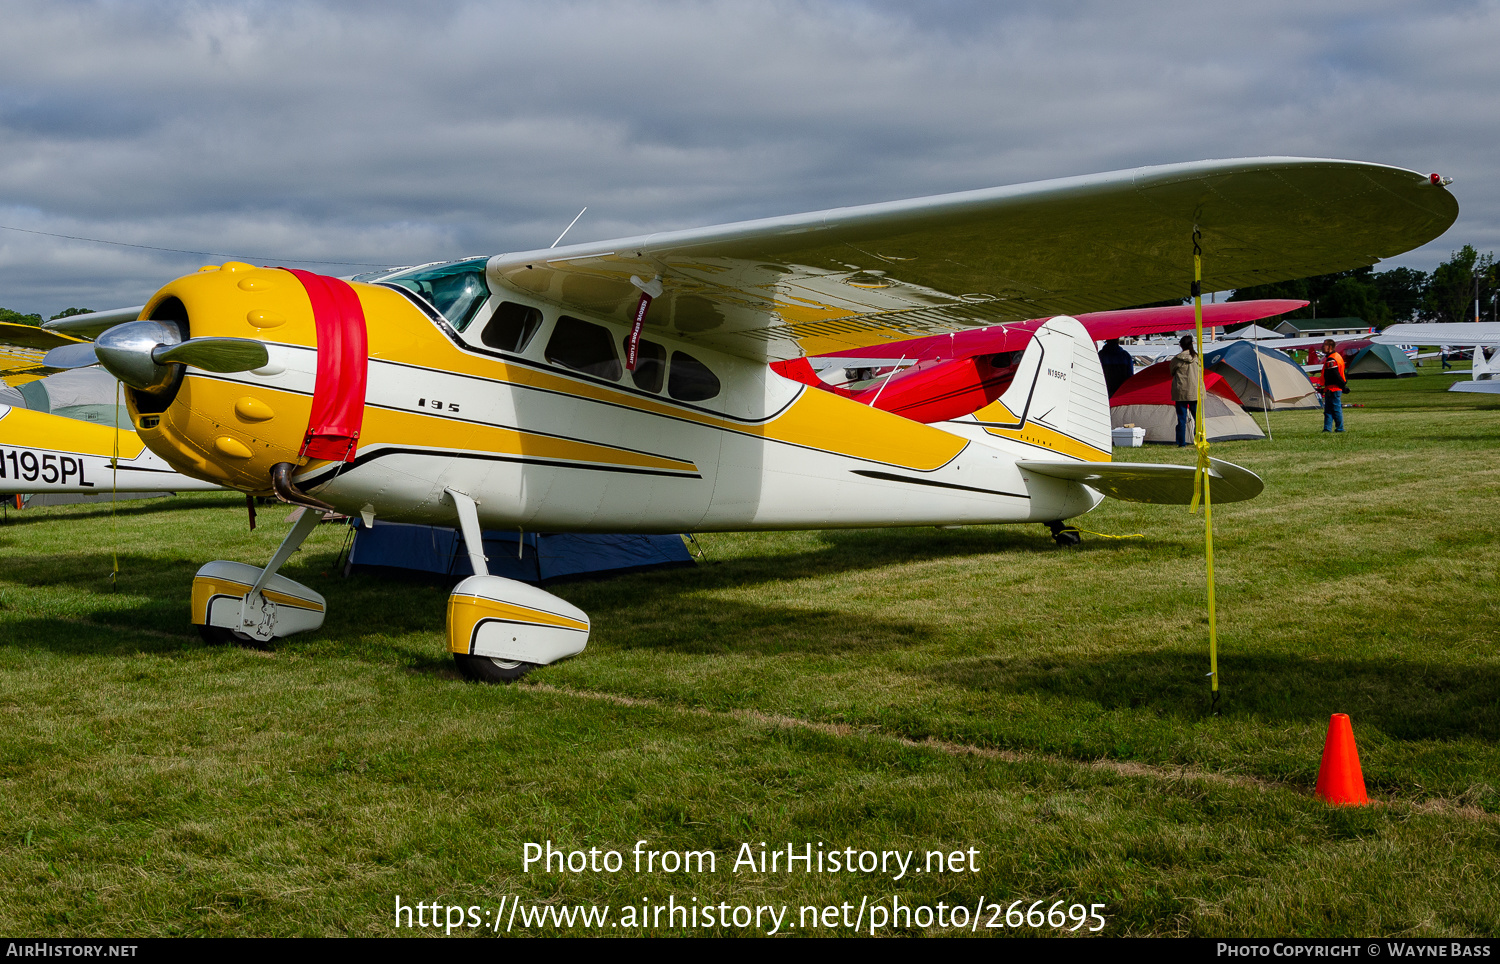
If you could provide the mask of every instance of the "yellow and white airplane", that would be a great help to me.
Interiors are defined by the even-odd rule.
[[[486,574],[480,530],[650,532],[1042,522],[1059,527],[1109,497],[1182,505],[1192,496],[1191,466],[1111,463],[1110,420],[1101,369],[1088,331],[1067,315],[1183,296],[1192,281],[1195,231],[1203,248],[1205,284],[1219,290],[1365,265],[1434,239],[1454,221],[1458,206],[1440,178],[1373,164],[1282,157],[1172,165],[434,264],[345,281],[294,270],[232,263],[208,267],[163,286],[131,322],[114,313],[65,319],[50,326],[97,340],[48,353],[53,368],[99,363],[126,383],[130,411],[143,443],[182,473],[254,494],[386,520],[460,525],[477,575],[460,582],[449,600],[448,647],[469,677],[500,681],[583,650],[590,628],[587,614],[541,589]],[[775,364],[827,352],[1055,314],[1033,336],[999,400],[966,417],[928,426],[781,376]],[[276,572],[317,522],[305,512],[265,568],[211,561],[195,578],[192,617],[208,638],[268,640],[321,625],[325,600]],[[1212,496],[1218,503],[1253,497],[1262,487],[1254,473],[1214,460]]]
[[[217,489],[217,485],[180,474],[148,448],[139,438],[123,405],[115,377],[94,367],[60,372],[42,365],[42,349],[75,343],[79,340],[19,324],[0,323],[0,466],[0,493],[53,494],[157,493]]]
[[[135,431],[124,427],[118,432],[111,426],[0,404],[0,493],[63,493],[100,495],[110,493],[143,493],[211,490],[220,488],[219,484],[181,474],[147,447]]]

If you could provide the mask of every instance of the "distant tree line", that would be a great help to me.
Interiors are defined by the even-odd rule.
[[[1239,289],[1230,296],[1230,301],[1276,298],[1292,298],[1310,301],[1310,306],[1284,315],[1288,318],[1357,317],[1379,327],[1399,322],[1461,322],[1474,320],[1474,304],[1477,296],[1483,321],[1496,319],[1497,269],[1493,252],[1481,255],[1470,245],[1466,245],[1429,273],[1401,266],[1381,273],[1367,267],[1332,274]]]
[[[16,323],[35,326],[39,326],[44,322],[40,314],[25,314],[9,309],[0,307],[0,323]],[[90,313],[95,309],[83,308],[68,308],[47,320],[54,320],[80,314]]]

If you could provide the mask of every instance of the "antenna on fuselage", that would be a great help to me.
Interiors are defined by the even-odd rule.
[[[586,205],[558,237],[549,248],[555,248],[562,239],[577,222],[587,210]]]

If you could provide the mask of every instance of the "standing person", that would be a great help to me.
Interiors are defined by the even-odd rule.
[[[1179,447],[1187,446],[1187,420],[1192,415],[1202,377],[1201,365],[1191,336],[1183,336],[1180,340],[1181,353],[1170,360],[1171,392],[1177,414],[1176,440]]]
[[[1106,382],[1108,396],[1113,396],[1119,388],[1134,372],[1134,363],[1129,351],[1121,346],[1118,339],[1109,339],[1098,354]]]
[[[1345,431],[1342,410],[1342,397],[1348,386],[1346,375],[1345,359],[1336,349],[1335,343],[1331,338],[1324,341],[1324,357],[1323,370],[1325,423],[1324,432],[1335,431],[1341,433]]]

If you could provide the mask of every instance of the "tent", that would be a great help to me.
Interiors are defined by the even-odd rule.
[[[1130,424],[1146,429],[1145,442],[1175,444],[1176,410],[1171,398],[1171,377],[1168,363],[1162,362],[1142,370],[1130,378],[1110,400],[1112,426],[1117,428]],[[1207,393],[1203,401],[1208,441],[1219,441],[1264,438],[1264,433],[1249,414],[1240,406],[1237,397],[1224,378],[1210,371],[1205,374]],[[1189,432],[1193,432],[1193,423],[1189,419]]]
[[[490,574],[535,584],[593,575],[615,574],[653,568],[692,565],[693,561],[680,535],[563,534],[484,531],[483,538]],[[452,528],[376,521],[368,529],[355,517],[355,536],[345,573],[367,568],[404,569],[456,578],[474,574],[460,534]]]
[[[1343,354],[1346,360],[1346,376],[1352,378],[1388,378],[1413,376],[1417,374],[1414,367],[1403,351],[1393,346],[1373,343],[1365,340],[1340,343],[1336,349]]]
[[[1251,323],[1231,331],[1227,330],[1219,340],[1226,341],[1245,339],[1262,341],[1279,339],[1285,336],[1282,332],[1262,327],[1253,323]]]
[[[1257,410],[1312,409],[1321,407],[1316,387],[1297,363],[1283,352],[1252,342],[1240,341],[1206,352],[1204,358],[1209,371],[1223,377],[1244,408]]]

